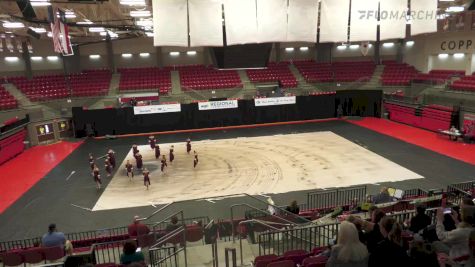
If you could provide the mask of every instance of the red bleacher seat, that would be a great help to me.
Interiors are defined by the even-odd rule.
[[[413,82],[417,82],[422,83],[427,82],[439,84],[443,84],[452,77],[457,76],[464,76],[465,72],[466,71],[448,70],[432,70],[428,73],[420,73],[416,75],[413,79]]]
[[[118,71],[121,75],[120,79],[119,88],[120,91],[130,91],[155,90],[159,89],[161,94],[168,94],[171,89],[171,78],[170,69],[168,68],[161,69],[157,67],[146,67],[142,68],[119,68]]]
[[[183,91],[194,90],[226,89],[238,88],[242,88],[242,84],[241,80],[237,71],[233,70],[219,70],[215,69],[210,66],[198,65],[190,65],[186,66],[179,66],[169,67],[179,71],[181,85]]]
[[[296,266],[294,262],[290,260],[284,260],[280,261],[276,261],[268,264],[267,267],[294,267]]]
[[[268,264],[278,260],[280,258],[276,255],[274,254],[271,254],[267,255],[257,256],[254,261],[254,266],[257,267],[266,267]]]
[[[306,60],[304,61],[294,61],[294,64],[307,82],[349,82],[369,80],[373,74],[376,66],[375,66],[374,62],[368,61],[349,61],[329,63],[318,63],[312,60]]]
[[[383,73],[381,77],[381,84],[383,85],[402,86],[406,86],[410,85],[411,81],[418,73],[418,72],[414,67],[409,65],[405,63],[398,63],[394,61],[382,61],[385,67]]]
[[[18,103],[16,99],[1,85],[0,86],[0,110],[14,109],[18,107]]]
[[[25,77],[15,77],[8,79],[33,102],[60,99],[70,97],[86,97],[108,95],[111,77],[111,72],[107,70],[86,70],[80,73],[71,74],[66,76],[62,75],[52,75],[36,76],[29,80]],[[70,91],[68,88],[69,84]]]
[[[453,90],[458,91],[475,92],[475,75],[473,74],[469,76],[464,76],[459,80],[454,81],[451,85],[450,88]]]
[[[289,62],[282,62],[276,63],[271,61],[266,69],[255,69],[245,70],[251,82],[255,83],[264,82],[280,82],[283,88],[293,88],[297,87],[298,83],[296,79],[289,68]]]

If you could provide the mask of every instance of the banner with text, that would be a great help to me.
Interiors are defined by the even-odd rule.
[[[166,104],[162,105],[158,105],[140,106],[135,106],[134,109],[134,115],[154,114],[157,113],[164,113],[181,112],[181,105],[179,104]]]
[[[281,97],[263,98],[259,98],[255,99],[255,106],[268,106],[281,105],[296,104],[296,98],[295,96],[291,96],[289,97]]]
[[[199,102],[198,105],[199,110],[212,110],[225,109],[229,109],[238,108],[238,101],[236,100],[226,100],[222,101],[215,101],[203,102]]]

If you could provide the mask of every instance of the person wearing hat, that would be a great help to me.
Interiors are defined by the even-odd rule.
[[[140,217],[136,215],[135,217],[134,215],[134,222],[128,226],[128,232],[130,237],[135,237],[139,236],[146,235],[151,232],[148,226],[140,222]]]
[[[66,240],[64,233],[60,232],[58,232],[55,224],[50,224],[48,228],[48,233],[47,233],[43,235],[41,243],[42,247],[64,247],[65,253],[69,255],[72,254],[73,246],[72,248],[72,243],[68,240]]]

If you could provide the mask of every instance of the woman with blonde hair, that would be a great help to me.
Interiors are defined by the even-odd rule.
[[[358,232],[356,226],[352,223],[344,221],[340,225],[337,241],[336,245],[332,247],[331,254],[329,259],[326,265],[328,267],[368,267],[368,252],[366,246],[360,242]]]

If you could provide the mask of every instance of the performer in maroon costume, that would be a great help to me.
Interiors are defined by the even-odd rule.
[[[93,156],[92,153],[89,153],[89,162],[91,170],[92,172],[94,169],[95,165],[95,161]]]
[[[166,156],[164,155],[162,155],[161,164],[161,170],[162,174],[164,172],[164,168],[167,167],[167,163]]]
[[[158,159],[159,159],[159,158],[161,154],[159,145],[156,145],[155,148],[155,158]]]
[[[128,159],[125,166],[125,167],[127,175],[127,177],[131,178],[131,180],[134,176],[133,170],[133,166],[129,161]]]
[[[107,173],[108,178],[111,175],[112,171],[112,164],[110,163],[110,159],[108,156],[105,161],[105,169]]]
[[[191,151],[191,141],[189,137],[186,142],[186,150],[189,155]]]
[[[141,170],[143,166],[142,155],[139,153],[138,152],[135,156],[136,160],[136,163],[137,169]]]
[[[138,146],[134,144],[132,147],[133,153],[134,158],[136,154],[139,153]]]
[[[146,185],[147,190],[148,190],[150,185],[151,185],[149,176],[149,172],[146,167],[143,172],[144,182],[145,187]]]
[[[99,172],[99,169],[96,164],[93,170],[93,175],[95,183],[96,181],[97,189],[99,189],[101,188],[101,183],[102,185]]]
[[[107,153],[108,155],[110,164],[112,168],[115,168],[116,164],[115,156],[115,152],[111,149],[109,149]]]
[[[170,149],[169,158],[171,165],[174,159],[174,146],[172,145]]]
[[[197,165],[199,160],[198,159],[198,155],[196,151],[194,151],[194,167],[195,169]]]
[[[150,136],[148,141],[152,150],[155,149],[156,144],[156,140],[154,136]]]

